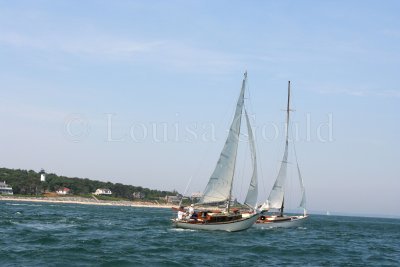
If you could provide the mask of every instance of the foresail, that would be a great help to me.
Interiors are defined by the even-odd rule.
[[[270,209],[281,209],[284,198],[284,190],[285,182],[287,174],[288,146],[288,142],[286,142],[284,155],[283,158],[277,178],[272,189],[268,198],[268,204]]]
[[[299,205],[299,207],[304,209],[305,211],[306,209],[306,195],[303,179],[301,175],[300,169],[298,164],[297,163],[297,168],[299,180],[302,196],[301,201]]]
[[[244,103],[244,96],[247,74],[245,73],[239,98],[236,107],[235,115],[229,131],[228,136],[215,169],[204,191],[203,196],[199,202],[200,204],[221,202],[229,200],[232,186],[239,139],[242,111]]]
[[[251,180],[246,198],[244,203],[250,207],[254,209],[257,203],[258,193],[258,184],[257,169],[257,165],[256,150],[255,145],[254,138],[248,115],[246,109],[245,110],[245,115],[248,132],[249,139],[249,143],[251,154],[252,161],[253,165],[253,171]]]

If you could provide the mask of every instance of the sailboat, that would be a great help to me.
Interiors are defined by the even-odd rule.
[[[202,196],[196,207],[204,207],[196,211],[194,216],[188,217],[178,216],[178,218],[172,220],[175,227],[187,229],[201,230],[224,231],[232,232],[245,230],[249,228],[254,224],[258,217],[255,207],[258,193],[257,170],[254,139],[247,113],[244,107],[244,98],[247,79],[247,72],[245,72],[239,97],[236,107],[234,118],[230,128],[229,133],[215,168],[210,178]],[[232,208],[231,205],[233,182],[235,174],[235,170],[243,113],[243,109],[247,125],[250,148],[252,156],[253,168],[252,176],[245,202],[246,207],[251,208],[251,212],[243,213],[237,208]],[[225,208],[221,210],[214,210],[209,206],[223,204]]]
[[[303,215],[290,216],[284,215],[285,201],[285,183],[287,179],[287,175],[289,147],[289,135],[290,101],[290,80],[288,83],[288,92],[286,124],[286,136],[284,153],[279,172],[268,198],[261,207],[261,215],[256,222],[255,226],[260,227],[290,227],[298,225],[308,217],[306,209],[306,195],[303,181],[297,159],[296,151],[293,142],[294,154],[296,160],[297,170],[301,192],[301,199],[299,207],[303,209]],[[265,212],[271,211],[277,211],[277,214],[275,213],[270,214]]]

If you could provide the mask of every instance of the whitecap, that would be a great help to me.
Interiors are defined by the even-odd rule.
[[[176,228],[171,228],[170,231],[183,232],[196,232],[197,230],[190,229]]]

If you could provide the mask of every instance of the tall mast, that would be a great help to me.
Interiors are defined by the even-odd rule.
[[[286,137],[285,148],[283,157],[277,178],[276,179],[273,187],[267,200],[268,202],[267,204],[269,208],[280,210],[283,215],[284,203],[285,187],[285,183],[287,176],[288,153],[289,133],[289,127],[290,117],[289,119],[291,109],[290,108],[290,80],[288,83],[288,95],[286,113],[287,111],[286,126]]]
[[[289,122],[290,110],[291,112],[290,107],[290,81],[288,81],[288,93],[287,108],[287,112],[286,129],[286,146],[288,143],[289,136],[288,138],[289,132]]]
[[[233,181],[233,177],[232,177],[232,181],[230,187],[229,196],[227,204],[227,212],[229,212],[230,208],[231,197],[232,195]],[[247,69],[244,74],[244,76],[242,84],[242,89],[245,90],[246,83],[247,77]],[[237,155],[236,153],[233,168],[233,172],[232,176],[234,176],[235,175],[235,171]],[[239,139],[240,133],[241,126],[239,124],[239,131],[237,139],[238,137]],[[242,108],[243,110],[243,105]],[[241,117],[240,120],[241,122]]]
[[[288,81],[288,94],[287,107],[287,111],[286,128],[286,150],[288,146],[289,136],[289,125],[290,109],[290,81]],[[282,205],[280,211],[280,216],[283,216],[284,206],[284,196],[283,198]]]

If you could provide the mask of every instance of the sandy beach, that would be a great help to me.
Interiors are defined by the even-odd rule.
[[[142,201],[144,202],[122,201],[111,201],[99,200],[92,198],[87,198],[75,196],[57,197],[28,197],[6,196],[0,196],[0,201],[6,201],[29,202],[42,202],[49,203],[72,204],[92,205],[115,206],[124,206],[139,207],[162,208],[171,208],[175,206],[171,204],[160,204],[153,202],[148,202]]]

